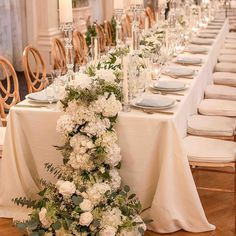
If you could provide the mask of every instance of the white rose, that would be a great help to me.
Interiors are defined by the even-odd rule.
[[[82,211],[89,212],[93,210],[93,206],[91,201],[87,199],[84,199],[82,203],[79,204],[81,205],[79,205]]]
[[[105,228],[100,231],[99,236],[115,236],[117,231],[116,228],[115,228],[111,226],[106,226]]]
[[[93,216],[90,212],[86,212],[84,213],[83,213],[80,215],[79,224],[83,226],[89,226],[93,220]]]
[[[47,217],[47,209],[43,207],[39,213],[39,219],[43,226],[46,228],[51,227],[49,226],[53,223],[51,222],[50,221]]]
[[[56,185],[57,189],[58,187],[59,193],[63,195],[63,197],[67,198],[72,196],[75,193],[76,189],[76,188],[73,182],[65,181],[58,181]]]

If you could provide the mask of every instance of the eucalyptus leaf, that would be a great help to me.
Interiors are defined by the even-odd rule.
[[[60,221],[55,222],[57,223],[52,224],[52,228],[55,230],[59,230],[61,228],[61,224]]]

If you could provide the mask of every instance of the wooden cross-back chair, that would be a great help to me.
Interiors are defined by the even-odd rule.
[[[132,22],[130,17],[127,13],[122,21],[122,29],[123,39],[131,37],[132,27],[132,23],[130,22]]]
[[[56,69],[60,70],[62,74],[65,74],[67,70],[66,61],[66,53],[65,48],[63,44],[60,39],[56,38],[53,38],[52,41],[52,46],[51,51],[54,64],[53,68]]]
[[[23,56],[23,67],[26,80],[27,84],[28,92],[29,93],[37,92],[43,90],[46,82],[46,67],[44,62],[38,50],[32,46],[28,46],[24,49]],[[32,68],[31,61],[29,60],[33,59],[36,66]]]
[[[112,26],[110,22],[105,20],[104,23],[104,32],[106,40],[106,44],[107,46],[111,46],[113,45],[112,36]]]
[[[155,14],[152,8],[148,7],[146,7],[145,12],[148,18],[149,22],[149,27],[153,27],[151,26],[155,25]]]
[[[74,62],[75,60],[75,65],[82,65],[86,63],[87,61],[88,49],[87,45],[86,40],[83,34],[77,30],[76,29],[73,33],[73,44],[75,55]]]
[[[97,24],[95,24],[95,27],[98,38],[99,36],[100,47],[100,51],[103,52],[105,51],[106,47],[106,39],[103,27],[101,25]]]
[[[6,117],[8,112],[10,108],[20,102],[19,88],[18,79],[15,71],[13,67],[9,61],[5,58],[4,57],[0,57],[0,69],[3,73],[3,79],[0,80],[0,85],[1,95],[0,100],[1,116],[2,122],[5,127],[6,124]]]

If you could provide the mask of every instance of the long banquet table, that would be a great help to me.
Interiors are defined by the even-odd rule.
[[[187,123],[187,117],[197,112],[197,105],[203,97],[205,87],[212,82],[212,73],[219,51],[229,27],[227,20],[212,45],[208,46],[209,52],[205,55],[190,55],[200,57],[205,61],[201,67],[194,67],[197,71],[194,79],[178,79],[189,84],[189,88],[185,91],[183,96],[168,95],[182,100],[172,109],[173,115],[161,114],[147,114],[142,111],[134,110],[120,113],[116,129],[119,136],[119,144],[121,148],[123,158],[122,167],[120,172],[124,183],[130,185],[132,190],[138,195],[145,210],[142,215],[153,220],[149,227],[153,232],[168,233],[182,229],[192,232],[200,232],[214,230],[215,226],[210,224],[207,220],[199,198],[184,149],[182,139],[186,135]],[[3,154],[3,158],[0,162],[0,217],[8,217],[21,218],[26,213],[23,209],[12,205],[11,198],[21,196],[34,197],[40,188],[38,178],[43,178],[54,181],[44,168],[44,163],[49,162],[60,165],[62,158],[53,145],[61,145],[63,141],[56,132],[56,123],[59,116],[59,112],[45,108],[39,108],[15,106],[10,111]],[[29,104],[26,100],[20,104]],[[171,79],[166,76],[164,79]]]

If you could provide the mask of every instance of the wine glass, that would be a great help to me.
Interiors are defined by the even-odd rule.
[[[55,100],[56,96],[53,83],[54,82],[54,78],[52,76],[48,76],[48,78],[47,76],[45,80],[47,81],[43,84],[45,84],[45,93],[48,101],[50,105],[49,104],[49,108],[52,108],[52,105]]]

